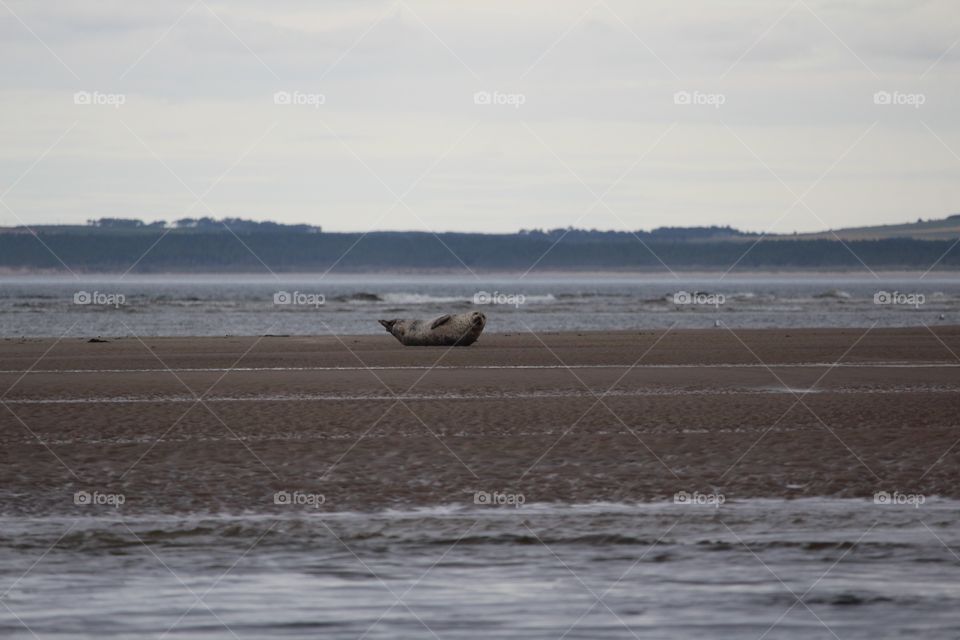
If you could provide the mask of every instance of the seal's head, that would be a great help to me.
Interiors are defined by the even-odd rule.
[[[486,321],[486,317],[484,313],[477,311],[475,311],[470,314],[470,319],[473,327],[473,331],[476,331],[477,335],[484,329]]]
[[[486,317],[484,313],[477,311],[475,311],[470,314],[471,327],[466,335],[466,344],[471,344],[477,340],[485,327],[486,321]]]

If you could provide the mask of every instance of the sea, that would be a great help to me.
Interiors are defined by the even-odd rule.
[[[426,274],[168,275],[0,275],[0,325],[3,337],[298,335],[355,335],[383,333],[377,319],[424,317],[478,309],[487,313],[487,332],[629,330],[659,328],[707,328],[722,323],[732,328],[911,326],[960,323],[960,278],[955,274],[894,273],[721,275],[717,274],[570,274],[515,276],[456,274]]]

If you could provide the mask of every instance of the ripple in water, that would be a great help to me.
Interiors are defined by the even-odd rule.
[[[798,638],[824,637],[863,638],[906,636],[949,639],[960,633],[955,559],[946,547],[960,544],[958,502],[930,499],[917,508],[855,500],[731,501],[718,508],[697,505],[653,504],[525,505],[519,508],[446,506],[365,513],[294,512],[287,514],[144,516],[124,518],[122,511],[99,518],[3,518],[0,533],[0,557],[8,577],[0,618],[2,637],[31,637],[84,638],[159,636],[169,630],[172,638],[230,638],[237,637],[334,638],[552,638],[728,638],[757,637]]]

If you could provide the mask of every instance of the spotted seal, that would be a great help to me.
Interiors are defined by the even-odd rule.
[[[407,346],[468,346],[477,340],[485,327],[486,317],[483,312],[474,312],[451,315],[447,314],[432,320],[411,320],[403,319],[379,320],[380,324],[401,343]]]

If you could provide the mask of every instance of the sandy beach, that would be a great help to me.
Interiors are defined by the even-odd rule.
[[[103,342],[10,339],[0,342],[0,389],[6,390],[0,412],[2,506],[9,515],[70,512],[75,491],[125,495],[124,512],[241,512],[273,510],[276,491],[322,495],[324,510],[367,510],[402,505],[472,504],[476,491],[522,494],[526,502],[643,502],[670,499],[677,492],[723,493],[727,500],[755,497],[865,497],[881,491],[960,497],[960,424],[960,326],[910,329],[649,331],[636,333],[486,334],[471,348],[403,348],[389,336],[335,337],[118,338]]]

